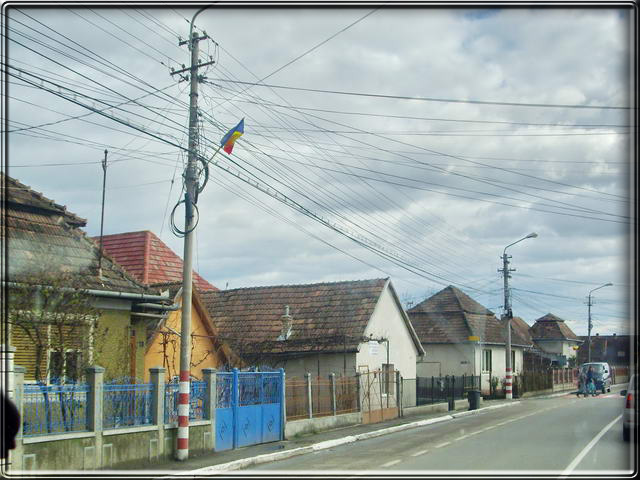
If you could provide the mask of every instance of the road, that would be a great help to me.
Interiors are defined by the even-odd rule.
[[[619,394],[620,387],[610,393],[584,399],[569,394],[559,397],[522,400],[516,405],[457,418],[452,420],[356,442],[280,461],[249,468],[245,471],[320,472],[363,474],[375,472],[385,473],[406,471],[415,474],[419,471],[430,474],[482,473],[517,474],[529,473],[566,475],[577,474],[629,473],[634,470],[634,457],[630,444],[623,441],[621,414],[623,398]]]

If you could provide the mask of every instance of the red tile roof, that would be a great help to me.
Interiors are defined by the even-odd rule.
[[[107,235],[103,236],[103,249],[132,275],[147,285],[163,284],[182,281],[183,260],[175,253],[150,230]],[[215,291],[219,290],[194,271],[193,276],[194,287],[201,291]],[[93,237],[94,241],[99,245],[100,237]]]
[[[295,285],[286,285],[246,288],[203,293],[201,297],[223,341],[228,342],[232,348],[240,354],[247,345],[256,346],[265,352],[282,353],[317,351],[330,352],[354,351],[362,341],[363,335],[388,280],[387,278],[367,280]],[[289,306],[292,319],[292,334],[286,341],[276,341],[283,329],[282,317],[284,313],[285,305]]]
[[[580,340],[570,328],[566,325],[564,320],[550,313],[536,320],[535,324],[531,328],[531,336],[534,341],[539,340]]]
[[[407,311],[408,315],[415,330],[423,344],[436,343],[460,343],[468,341],[468,336],[477,336],[485,343],[506,344],[506,339],[503,324],[496,318],[495,314],[474,300],[456,287],[449,286]],[[512,345],[529,346],[530,342],[521,336],[518,331],[512,327]]]

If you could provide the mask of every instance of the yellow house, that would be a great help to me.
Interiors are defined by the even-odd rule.
[[[192,299],[191,338],[191,375],[196,378],[201,379],[201,369],[206,368],[220,368],[236,362],[230,350],[227,345],[219,341],[217,331],[196,289],[194,289]],[[144,357],[144,363],[145,381],[149,381],[149,368],[162,365],[166,370],[166,378],[169,380],[179,375],[180,365],[181,308],[173,311],[168,311],[158,319],[155,324],[149,323],[147,329],[147,345]],[[153,285],[162,289],[167,288],[169,296],[174,297],[174,304],[182,306],[182,291],[181,284],[176,282],[162,285]]]

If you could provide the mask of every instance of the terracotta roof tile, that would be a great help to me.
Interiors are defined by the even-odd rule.
[[[262,343],[264,348],[276,353],[315,351],[341,351],[345,348],[354,350],[361,342],[365,329],[388,279],[368,280],[312,284],[257,287],[201,293],[201,297],[222,339],[241,352],[243,343]],[[292,335],[285,341],[276,341],[282,330],[285,305],[289,305],[289,311],[292,318]]]
[[[119,265],[106,255],[102,259],[102,277],[98,276],[99,248],[77,227],[85,225],[86,221],[18,181],[0,173],[2,199],[0,217],[3,227],[1,231],[9,251],[8,276],[13,281],[33,281],[34,275],[46,274],[51,275],[69,273],[80,280],[83,286],[90,289],[109,290],[136,293],[148,292],[148,290],[131,276]]]
[[[468,336],[479,336],[483,342],[489,343],[506,344],[505,329],[501,321],[496,318],[495,314],[474,300],[456,287],[449,286],[410,309],[407,313],[416,332],[422,343],[460,343],[468,341]],[[512,326],[512,345],[531,345],[528,341],[521,336]]]
[[[183,265],[182,259],[154,234],[149,231],[139,231],[108,235],[103,236],[103,245],[105,250],[130,273],[146,285],[150,285],[162,283],[181,282]],[[216,287],[211,284],[194,271],[193,276],[194,287],[201,291],[217,291]],[[99,242],[99,237],[94,237],[94,241]]]
[[[538,318],[531,328],[531,335],[534,341],[539,340],[580,340],[570,328],[566,324],[564,320],[548,312],[545,316]]]

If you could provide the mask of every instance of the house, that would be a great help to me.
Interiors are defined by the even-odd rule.
[[[201,379],[200,371],[204,368],[219,368],[241,362],[233,354],[227,345],[220,341],[218,333],[196,288],[192,290],[192,300],[191,343],[192,347],[190,364],[193,378]],[[166,378],[170,379],[175,378],[179,375],[180,367],[180,350],[181,309],[161,313],[156,322],[148,323],[146,347],[144,361],[145,381],[149,381],[149,368],[162,365],[166,370]],[[168,290],[170,296],[176,304],[182,304],[182,284],[174,282],[166,284],[156,284],[155,287]]]
[[[106,235],[102,237],[103,249],[121,265],[131,275],[145,285],[166,290],[176,304],[182,305],[182,292],[183,260],[150,230]],[[216,330],[208,313],[202,303],[199,292],[214,292],[219,290],[202,277],[197,272],[193,272],[191,333],[191,363],[192,375],[197,378],[202,368],[219,368],[240,362],[218,338]],[[144,357],[145,371],[145,379],[149,377],[148,368],[155,366],[165,366],[167,378],[172,378],[179,374],[181,321],[181,307],[176,310],[166,311],[147,322],[147,343]],[[93,237],[95,244],[100,245],[100,237]]]
[[[504,325],[492,312],[455,287],[450,285],[407,311],[408,316],[427,354],[418,359],[417,370],[418,377],[425,377],[451,375],[481,375],[481,390],[488,391],[491,377],[505,378],[506,350],[506,333]],[[512,366],[514,374],[521,372],[523,363],[523,349],[531,347],[531,342],[522,336],[517,322],[511,328]]]
[[[619,335],[615,334],[609,335],[601,335],[597,333],[591,337],[591,361],[598,362],[606,362],[613,366],[631,366],[631,343],[637,344],[637,337],[629,335]],[[581,364],[588,361],[588,340],[587,336],[579,336],[583,343],[579,347],[577,351],[577,363]]]
[[[536,320],[530,330],[531,338],[539,349],[552,356],[553,364],[559,366],[566,366],[571,362],[575,362],[577,351],[582,341],[566,324],[564,320],[550,313]]]
[[[416,357],[424,352],[390,280],[380,279],[326,283],[256,287],[201,293],[204,303],[223,340],[229,344],[235,353],[250,364],[264,364],[285,369],[287,377],[301,377],[306,373],[323,377],[333,373],[339,376],[352,376],[357,372],[396,370],[405,378],[415,378]]]
[[[8,261],[2,270],[2,283],[8,293],[6,325],[9,338],[4,338],[4,328],[2,343],[16,348],[14,363],[26,368],[25,381],[50,381],[54,376],[75,379],[83,375],[84,367],[96,364],[106,368],[105,379],[127,376],[142,378],[145,343],[145,324],[143,315],[155,312],[172,304],[171,299],[158,291],[143,285],[131,276],[107,255],[103,255],[81,228],[86,225],[86,221],[27,186],[1,173],[2,187],[2,244],[7,247]]]

